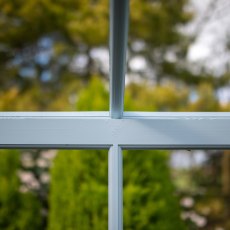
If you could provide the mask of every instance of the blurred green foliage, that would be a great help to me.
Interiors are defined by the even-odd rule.
[[[69,229],[79,229],[83,230],[94,229],[107,229],[107,221],[108,217],[107,204],[107,195],[108,197],[107,188],[107,153],[104,151],[95,150],[75,151],[64,150],[59,152],[54,162],[51,173],[52,181],[51,180],[50,199],[50,205],[49,224],[48,229],[56,230]]]
[[[0,153],[0,229],[9,230],[20,230],[31,229],[31,226],[34,230],[41,229],[42,225],[41,214],[41,206],[39,202],[36,198],[32,193],[26,193],[26,194],[19,192],[20,183],[17,173],[19,169],[20,165],[20,155],[18,151],[10,150],[1,150]]]
[[[106,42],[108,31],[108,1],[106,0],[95,1],[87,0],[42,0],[27,0],[26,3],[21,0],[8,1],[2,0],[0,2],[1,15],[0,28],[2,32],[0,36],[1,41],[8,45],[8,48],[22,48],[26,45],[36,42],[38,38],[51,33],[57,33],[70,41],[82,42],[92,46],[93,45],[103,44],[101,42]]]
[[[15,87],[19,97],[30,94],[32,89],[38,93],[40,98],[45,98],[46,102],[37,100],[37,103],[41,103],[40,110],[57,110],[49,101],[57,99],[56,95],[65,95],[65,102],[70,94],[79,90],[79,77],[86,82],[94,75],[99,75],[108,80],[108,72],[104,70],[103,64],[91,54],[97,49],[107,49],[109,38],[109,0],[29,0],[25,2],[21,0],[8,1],[0,0],[0,89],[2,94]],[[215,89],[224,85],[229,81],[229,72],[218,78],[204,72],[193,73],[186,63],[186,57],[192,38],[181,33],[179,29],[192,20],[193,14],[187,6],[189,0],[153,0],[131,0],[130,5],[130,24],[128,50],[128,74],[137,74],[143,78],[155,80],[160,84],[166,79],[193,85],[197,85],[204,82],[209,82]],[[134,57],[143,57],[147,63],[148,71],[136,71],[130,68],[130,63]],[[71,65],[77,56],[83,55],[86,61],[84,68],[80,70],[71,70]],[[27,77],[23,71],[33,71]],[[46,61],[39,59],[41,55],[46,56]],[[142,43],[142,48],[135,48],[138,43]],[[173,60],[167,58],[173,55]],[[69,85],[73,85],[68,91]]]
[[[107,75],[101,66],[92,56],[92,51],[96,48],[107,47],[109,17],[108,8],[108,0],[26,0],[0,0],[0,111],[13,111],[76,110],[75,104],[77,99],[77,110],[108,110],[109,104]],[[185,64],[186,55],[191,39],[181,34],[178,29],[192,19],[193,14],[186,9],[187,0],[131,0],[128,67],[128,73],[134,73],[129,65],[131,59],[139,55],[145,58],[151,71],[149,76],[141,72],[135,73],[144,78],[156,79],[157,85],[150,85],[149,81],[127,85],[125,100],[125,110],[176,111],[230,111],[229,103],[222,107],[217,99],[215,90],[229,82],[229,72],[219,78],[202,72],[197,74],[190,71]],[[52,171],[52,178],[50,198],[50,210],[49,229],[107,229],[107,153],[100,151],[61,151],[56,158]],[[174,189],[170,180],[169,169],[167,165],[168,153],[160,151],[150,151],[144,154],[140,151],[129,151],[124,153],[124,220],[126,229],[185,229],[179,218],[179,210],[177,200],[173,195]],[[17,171],[20,167],[19,154],[12,150],[7,150],[0,153],[0,229],[32,229],[42,229],[40,214],[41,208],[38,200],[30,193],[19,193],[20,182],[17,177]],[[86,55],[87,63],[82,71],[74,72],[69,65],[76,55]],[[47,64],[41,64],[36,59],[43,51],[52,53]],[[22,68],[31,68],[36,71],[32,76],[26,77],[21,74]],[[40,43],[45,37],[53,44],[48,48],[41,47]],[[42,77],[45,71],[51,72],[51,79],[45,82]],[[142,49],[135,49],[135,44],[139,42],[144,43]],[[175,57],[173,61],[168,60],[167,56],[172,53]],[[172,78],[176,83],[167,81]],[[98,78],[103,78],[103,85]],[[191,100],[191,94],[196,96]]]

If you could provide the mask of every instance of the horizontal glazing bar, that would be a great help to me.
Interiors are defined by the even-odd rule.
[[[107,113],[101,113],[101,116],[94,112],[87,116],[79,116],[79,112],[73,116],[63,115],[62,117],[61,113],[48,113],[22,113],[0,113],[0,148],[12,147],[13,148],[22,148],[33,147],[43,148],[47,146],[50,148],[99,148],[101,147],[106,148],[115,144],[125,148],[146,148],[150,149],[163,148],[171,149],[180,148],[230,148],[230,113],[167,113],[163,115],[163,113],[126,113],[124,119],[111,119]]]

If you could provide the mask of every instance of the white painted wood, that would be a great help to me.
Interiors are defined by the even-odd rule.
[[[117,145],[114,145],[110,148],[109,153],[109,165],[108,169],[109,169],[108,175],[109,187],[109,230],[122,230],[123,228],[123,175],[122,152],[121,148]]]
[[[0,148],[95,148],[108,148],[114,144],[129,149],[141,148],[150,149],[163,149],[204,148],[222,149],[230,147],[230,113],[141,113],[133,112],[125,113],[123,119],[111,119],[107,113],[74,113],[68,115],[61,113],[43,113],[31,112],[15,113],[0,113]]]

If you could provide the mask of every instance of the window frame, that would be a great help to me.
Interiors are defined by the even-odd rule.
[[[126,62],[126,56],[128,32],[129,0],[110,0],[110,111],[104,112],[0,112],[0,148],[8,148],[73,149],[109,149],[109,167],[108,171],[109,183],[109,230],[123,230],[123,214],[122,149],[128,149],[230,149],[230,113],[169,113],[147,112],[123,112],[124,102],[124,93]]]

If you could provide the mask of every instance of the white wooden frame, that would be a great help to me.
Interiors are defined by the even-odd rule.
[[[78,148],[109,148],[115,144],[125,149],[182,149],[186,148],[191,149],[203,148],[204,149],[223,148],[225,149],[230,147],[230,113],[176,113],[134,112],[125,112],[122,119],[114,119],[110,117],[108,112],[27,112],[0,112],[0,148],[63,148],[75,149]]]
[[[230,147],[230,113],[172,113],[138,112],[123,112],[124,88],[124,81],[126,61],[126,49],[128,29],[128,0],[111,0],[110,9],[110,90],[110,112],[0,112],[0,148],[50,148],[75,149],[88,148],[98,149],[104,148],[109,149],[109,230],[122,230],[123,228],[122,172],[122,149],[214,149],[226,149]]]

